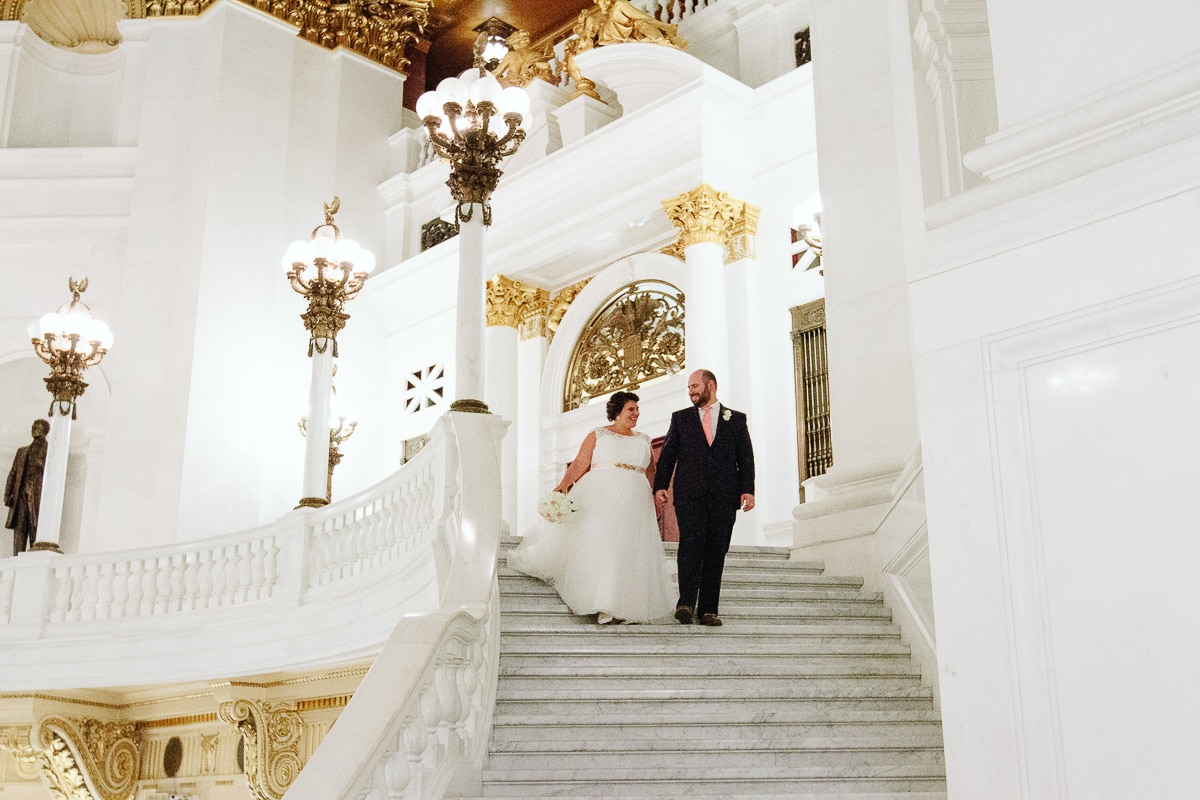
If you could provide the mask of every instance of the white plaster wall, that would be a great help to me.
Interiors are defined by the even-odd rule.
[[[1001,130],[1058,113],[1083,97],[1107,91],[1145,73],[1194,58],[1196,33],[1200,28],[1200,6],[1190,0],[1153,0],[1135,5],[1121,2],[1096,3],[1089,0],[1067,0],[1050,4],[1034,0],[994,0],[987,4],[996,74],[996,96]]]
[[[1200,206],[1200,189],[1195,188],[1088,223],[1062,223],[1058,233],[990,257],[950,262],[911,282],[917,369],[929,502],[929,525],[945,737],[951,793],[967,797],[1191,797],[1200,787],[1183,754],[1197,745],[1194,720],[1200,696],[1179,670],[1200,656],[1200,640],[1190,622],[1199,610],[1184,565],[1195,563],[1194,521],[1200,514],[1189,476],[1200,474],[1194,409],[1200,386],[1194,357],[1200,346],[1194,252],[1200,241],[1192,220]],[[1091,183],[1063,185],[1055,194],[1056,207],[1077,214],[1099,200],[1116,209],[1128,192],[1123,170],[1183,185],[1199,180],[1189,171],[1156,174],[1135,160],[1095,177],[1105,189],[1098,197]],[[973,223],[1004,231],[1021,218],[1020,204],[983,215]]]

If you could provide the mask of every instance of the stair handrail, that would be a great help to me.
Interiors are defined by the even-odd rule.
[[[451,413],[447,472],[458,466],[457,508],[447,517],[444,536],[439,539],[439,608],[402,618],[338,719],[284,796],[284,800],[432,800],[479,790],[490,735],[499,669],[499,598],[496,569],[501,530],[500,444],[508,423],[491,415]]]

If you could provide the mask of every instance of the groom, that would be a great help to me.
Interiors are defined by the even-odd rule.
[[[682,624],[691,624],[694,619],[703,625],[721,626],[718,612],[721,578],[737,510],[750,511],[754,506],[754,471],[753,452],[745,414],[721,405],[716,399],[717,379],[710,370],[698,370],[690,375],[687,386],[689,397],[694,407],[674,412],[659,458],[654,480],[655,496],[661,508],[667,500],[667,489],[674,473],[674,505],[680,533],[678,564],[680,595],[674,617]]]

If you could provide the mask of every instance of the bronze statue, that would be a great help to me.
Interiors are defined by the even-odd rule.
[[[17,450],[6,483],[4,501],[9,510],[5,527],[14,530],[13,556],[24,551],[36,541],[38,518],[42,492],[43,473],[45,468],[48,444],[46,438],[50,429],[49,421],[40,418],[32,424],[33,442]]]

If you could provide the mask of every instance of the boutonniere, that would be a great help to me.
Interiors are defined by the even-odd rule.
[[[728,409],[724,409],[722,415],[722,420],[728,422],[731,418],[731,411]]]

